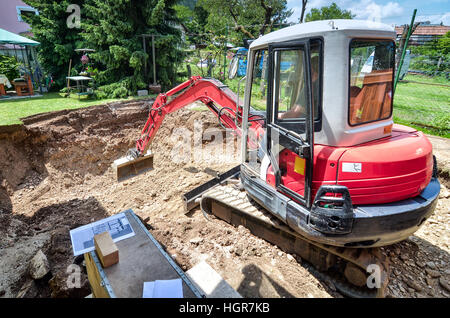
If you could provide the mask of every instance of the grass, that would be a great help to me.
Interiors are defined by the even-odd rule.
[[[104,104],[110,102],[121,100],[122,99],[104,99],[100,100],[96,99],[89,99],[83,98],[79,100],[74,98],[65,98],[59,95],[59,93],[47,93],[40,97],[10,100],[6,99],[0,100],[0,125],[6,125],[21,124],[20,118],[40,113],[68,109],[74,109],[88,107],[88,106]]]
[[[430,77],[419,75],[407,75],[404,80],[398,82],[394,98],[394,122],[407,125],[430,134],[437,135],[444,137],[450,138],[450,81],[445,81],[441,78],[435,79]],[[428,85],[430,84],[440,84],[438,85]]]

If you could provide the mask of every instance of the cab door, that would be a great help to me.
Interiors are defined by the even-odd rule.
[[[269,46],[269,78],[267,116],[267,151],[269,155],[271,165],[269,169],[267,181],[273,185],[280,192],[309,208],[311,207],[311,189],[313,170],[314,120],[315,116],[313,104],[314,103],[312,91],[313,84],[311,78],[311,70],[310,41],[297,41],[295,42],[275,44]]]

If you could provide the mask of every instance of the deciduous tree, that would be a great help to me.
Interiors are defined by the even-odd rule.
[[[287,18],[292,15],[292,10],[287,9],[287,0],[198,0],[202,7],[209,12],[207,28],[216,33],[224,34],[227,33],[227,26],[230,33],[234,32],[235,39],[239,41],[243,38],[256,38],[272,31],[276,28],[280,28],[281,24],[286,24]]]
[[[349,10],[345,10],[338,7],[336,3],[333,2],[330,6],[324,6],[319,9],[317,8],[312,8],[310,12],[306,16],[305,21],[307,22],[319,20],[340,19],[351,19],[356,16]]]

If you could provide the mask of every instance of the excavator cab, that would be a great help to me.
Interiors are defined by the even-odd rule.
[[[284,193],[288,193],[304,204],[309,205],[310,191],[311,178],[312,174],[312,164],[308,160],[313,153],[314,135],[314,121],[319,118],[320,93],[322,84],[321,73],[322,43],[318,38],[305,41],[292,41],[288,43],[278,43],[269,45],[267,49],[263,49],[253,52],[255,59],[253,70],[258,69],[260,64],[259,60],[266,56],[266,60],[261,72],[252,72],[249,95],[252,115],[254,109],[258,109],[257,114],[265,118],[265,125],[260,130],[258,135],[250,130],[248,138],[254,142],[246,142],[247,164],[254,170],[260,172],[261,179],[268,181],[280,191]],[[270,168],[269,181],[264,174]],[[257,149],[251,149],[250,144],[258,144]],[[291,172],[297,173],[296,177],[292,178]],[[291,154],[298,154],[288,159]]]

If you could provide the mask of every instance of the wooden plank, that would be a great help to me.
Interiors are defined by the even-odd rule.
[[[99,272],[98,268],[93,258],[90,253],[85,253],[84,256],[88,277],[89,282],[92,290],[93,297],[98,298],[110,298],[110,295],[106,288],[102,285],[102,279]]]

